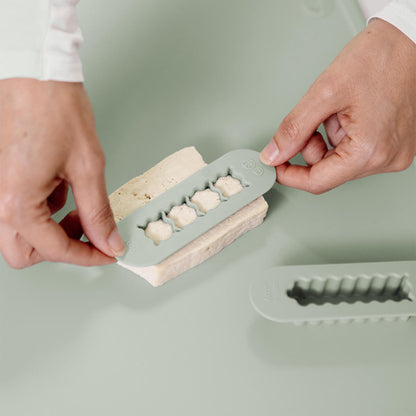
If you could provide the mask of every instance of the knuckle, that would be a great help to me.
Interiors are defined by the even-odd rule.
[[[329,102],[333,101],[336,96],[336,91],[332,83],[328,82],[321,86],[319,93],[320,100],[323,101]]]
[[[54,249],[47,253],[48,254],[43,257],[48,261],[54,263],[60,262],[64,260],[66,257],[66,255],[69,251],[69,239],[65,242],[58,242],[55,247]]]
[[[88,156],[84,158],[83,165],[83,170],[85,174],[93,176],[100,172],[104,171],[105,167],[105,157],[104,152],[100,149],[95,149],[89,152]]]
[[[412,164],[414,160],[414,156],[408,153],[406,153],[402,162],[402,169],[400,170],[405,170],[409,168]]]
[[[350,157],[355,163],[359,170],[364,170],[368,172],[373,172],[379,170],[385,164],[388,157],[388,152],[386,148],[373,140],[366,140],[359,137],[352,142]]]
[[[17,206],[17,202],[15,196],[11,194],[5,194],[0,197],[0,219],[6,223],[10,223],[13,219],[15,215]]]
[[[402,171],[407,169],[410,167],[414,160],[414,158],[411,154],[406,152],[402,154],[395,159],[391,165],[391,171],[396,172]]]
[[[368,164],[371,170],[382,170],[386,169],[389,165],[392,159],[392,149],[388,146],[384,146],[373,149],[368,158]]]
[[[47,261],[55,263],[60,261],[60,256],[57,254],[60,252],[60,248],[56,246],[53,252],[49,252],[47,256],[45,256],[45,258]]]
[[[289,140],[293,141],[297,140],[300,134],[300,127],[297,121],[291,116],[288,116],[283,119],[278,132],[280,137],[284,137]],[[275,137],[276,141],[278,138],[276,135]]]
[[[95,226],[99,226],[105,224],[107,224],[113,218],[113,214],[109,205],[110,204],[105,204],[105,205],[99,208],[90,211],[89,216],[89,221],[91,225]]]
[[[16,259],[9,259],[5,258],[6,263],[12,268],[16,270],[21,270],[25,268],[30,266],[30,264],[27,264],[20,260]]]
[[[310,193],[314,195],[321,195],[340,185],[341,185],[342,181],[327,176],[323,176],[322,173],[316,170],[312,167],[310,172],[306,190]]]
[[[29,267],[34,264],[30,257],[31,256],[26,253],[14,253],[11,255],[3,254],[3,256],[6,262],[10,267],[14,269],[19,270]]]
[[[320,178],[316,175],[314,170],[312,169],[309,174],[305,189],[308,192],[314,195],[319,195],[323,194],[326,190],[324,186],[321,182]]]
[[[314,195],[320,195],[327,191],[326,190],[321,184],[314,182],[309,182],[307,190],[308,190],[308,192]]]
[[[332,101],[336,98],[337,94],[337,85],[340,85],[339,73],[336,79],[331,73],[326,73],[319,78],[314,85],[313,92],[320,100],[328,102]]]

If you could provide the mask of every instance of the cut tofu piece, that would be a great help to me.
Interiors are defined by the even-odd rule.
[[[228,175],[228,176],[217,178],[219,179],[215,182],[214,186],[219,189],[225,197],[229,197],[233,195],[237,194],[242,191],[243,188],[241,183],[238,179],[231,177],[233,176]]]
[[[160,218],[160,220],[149,223],[145,229],[145,235],[153,240],[157,246],[161,241],[166,240],[170,238],[173,232],[172,226],[164,222]]]
[[[192,208],[185,204],[181,204],[183,205],[173,207],[167,216],[169,218],[173,220],[175,224],[178,228],[182,228],[185,226],[190,224],[196,220],[197,216],[196,210]]]
[[[159,286],[189,269],[201,263],[217,253],[244,233],[261,224],[267,212],[268,206],[263,197],[259,197],[226,219],[209,230],[175,253],[158,264],[146,267],[130,267],[119,262],[120,265],[143,277],[154,286]],[[131,180],[113,193],[109,197],[116,221],[119,221],[139,207],[191,175],[206,165],[201,156],[194,147],[187,147],[169,156],[142,175]]]
[[[210,210],[215,209],[220,203],[220,198],[218,193],[210,190],[211,189],[206,189],[202,191],[197,191],[191,198],[191,202],[195,203],[198,207],[201,212],[205,213]]]

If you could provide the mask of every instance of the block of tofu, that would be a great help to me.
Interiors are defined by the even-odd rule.
[[[119,261],[119,264],[144,278],[154,286],[159,286],[189,269],[201,263],[217,253],[247,231],[261,224],[267,212],[268,206],[263,197],[261,196],[203,234],[181,249],[158,264],[146,267],[132,267],[124,265]],[[167,157],[145,173],[131,180],[112,193],[109,197],[112,209],[117,223],[137,209],[176,184],[185,179],[206,165],[198,151],[193,147],[187,147]]]

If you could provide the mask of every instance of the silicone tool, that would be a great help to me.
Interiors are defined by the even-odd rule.
[[[256,311],[266,318],[277,322],[301,324],[337,323],[374,321],[383,320],[405,320],[416,315],[415,291],[416,285],[416,262],[412,261],[405,262],[389,262],[276,267],[269,270],[254,281],[250,290],[251,301]]]
[[[126,253],[117,259],[124,264],[133,267],[143,267],[158,264],[184,246],[266,192],[272,187],[276,180],[275,168],[265,165],[260,161],[258,151],[240,149],[228,153],[211,163],[138,209],[117,224],[126,246]],[[173,221],[167,217],[171,208],[184,203],[196,210],[198,216],[194,222],[181,228],[176,227]],[[196,192],[208,188],[219,194],[221,202],[217,207],[204,213],[200,211],[196,205],[192,203],[190,199]],[[171,225],[173,230],[172,236],[156,245],[143,231],[149,223],[160,219]],[[214,185],[218,177],[230,175],[240,181],[243,187],[242,191],[227,198]]]

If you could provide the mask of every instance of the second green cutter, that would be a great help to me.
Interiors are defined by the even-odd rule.
[[[375,322],[381,320],[405,320],[416,315],[415,289],[416,285],[416,261],[389,262],[288,266],[271,268],[254,280],[250,290],[251,302],[256,310],[265,318],[281,323],[306,324],[362,322]]]

